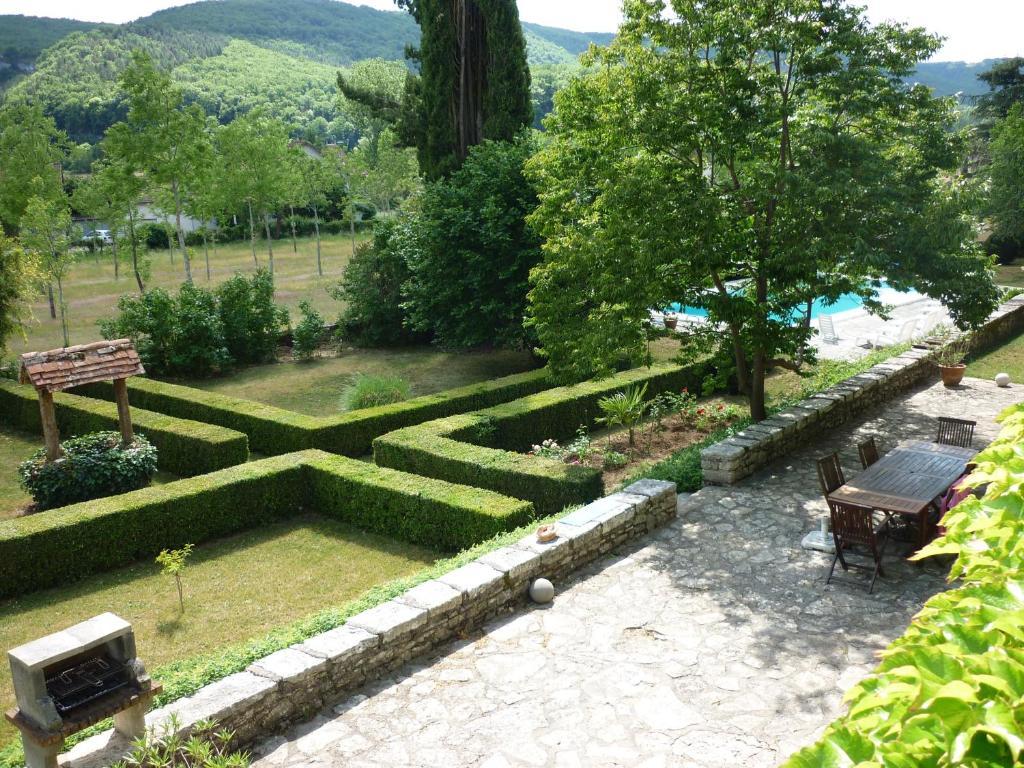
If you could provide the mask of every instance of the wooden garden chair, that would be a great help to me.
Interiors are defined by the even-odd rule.
[[[970,448],[973,439],[973,435],[977,422],[949,417],[938,417],[939,427],[936,443],[966,448]]]
[[[833,453],[817,460],[817,472],[819,482],[823,495],[827,496],[831,493],[846,483],[845,478],[839,460],[838,453]]]
[[[887,521],[876,522],[872,508],[829,499],[833,539],[836,551],[829,572],[826,583],[830,584],[833,576],[836,562],[840,563],[844,571],[848,571],[852,567],[872,572],[868,590],[870,595],[873,591],[874,584],[879,574],[883,576],[882,559],[888,539],[888,530]],[[872,565],[848,562],[847,557],[852,547],[861,547],[869,553],[872,559]]]
[[[879,455],[876,443],[874,437],[870,437],[858,444],[858,453],[863,469],[866,469],[879,460]]]

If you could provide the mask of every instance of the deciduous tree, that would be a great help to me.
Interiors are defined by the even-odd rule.
[[[25,322],[31,317],[30,306],[30,298],[39,277],[39,267],[38,258],[31,252],[22,247],[18,241],[7,236],[0,226],[0,356],[6,351],[6,341],[23,327]]]
[[[704,309],[710,317],[703,329],[732,354],[741,389],[748,394],[754,419],[766,417],[764,377],[771,366],[796,367],[808,357],[811,328],[797,320],[810,301],[854,292],[876,311],[876,278],[885,277],[897,290],[913,287],[944,302],[960,326],[977,323],[996,302],[988,261],[973,245],[974,233],[960,189],[949,181],[958,164],[963,142],[949,128],[955,117],[950,103],[902,80],[940,44],[923,30],[893,25],[869,26],[859,9],[839,0],[630,0],[617,41],[585,58],[592,71],[572,81],[556,99],[557,110],[548,122],[550,141],[531,164],[542,202],[532,221],[545,240],[545,262],[532,274],[531,319],[555,373],[571,379],[608,371],[625,353],[642,360],[648,311],[677,302]]]
[[[1006,117],[995,124],[992,131],[989,172],[990,182],[989,212],[992,216],[996,235],[1005,240],[1024,246],[1024,103],[1013,106]]]
[[[36,193],[51,198],[61,191],[61,173],[60,164],[68,149],[65,134],[57,129],[52,119],[44,114],[39,107],[23,103],[9,103],[0,108],[0,224],[10,232],[17,233],[20,221],[29,200]]]
[[[57,198],[51,198],[35,195],[29,199],[22,217],[21,241],[38,256],[43,277],[50,286],[57,284],[57,302],[64,346],[70,346],[67,318],[67,305],[63,294],[64,281],[74,261],[69,250],[72,239],[72,225],[70,211],[66,196],[62,193]]]

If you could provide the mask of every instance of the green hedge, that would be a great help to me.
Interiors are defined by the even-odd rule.
[[[460,550],[530,522],[535,517],[533,504],[485,490],[420,477],[331,454],[321,454],[309,460],[309,482],[315,511],[380,534],[446,551]]]
[[[568,505],[588,502],[602,495],[603,490],[600,471],[519,453],[549,437],[562,440],[574,434],[580,425],[591,426],[600,412],[598,400],[631,385],[648,383],[648,397],[660,392],[698,386],[705,373],[701,366],[661,365],[627,371],[605,379],[553,389],[468,414],[441,419],[392,432],[373,441],[375,463],[414,474],[487,489],[532,502],[541,516],[555,513]]]
[[[253,451],[273,455],[314,448],[352,457],[363,456],[370,452],[374,438],[391,431],[441,417],[488,407],[540,391],[550,386],[545,369],[539,369],[415,398],[395,404],[323,417],[305,415],[255,402],[145,378],[129,379],[130,400],[141,407],[181,418],[192,419],[244,432]],[[112,401],[113,391],[109,382],[78,388],[82,394]]]
[[[528,502],[377,467],[371,464],[314,450],[274,457],[171,483],[24,517],[0,521],[0,598],[63,584],[153,555],[163,549],[201,542],[306,511],[321,512],[375,532],[450,550],[464,548],[533,519],[535,510]]]
[[[923,549],[916,559],[940,555],[956,555],[950,576],[962,585],[930,599],[905,633],[884,652],[879,668],[847,693],[848,712],[832,724],[817,743],[799,751],[784,764],[784,768],[817,768],[821,766],[961,766],[973,768],[1021,765],[1024,758],[1024,536],[1024,405],[1017,405],[1002,414],[1004,427],[998,439],[976,457],[977,467],[968,480],[973,487],[987,486],[983,499],[970,497],[953,508],[942,521],[947,533]]]
[[[191,477],[246,462],[249,457],[249,443],[245,434],[227,428],[148,411],[133,405],[131,410],[134,429],[145,437],[158,449],[158,465],[160,469],[182,477]],[[118,428],[116,404],[67,393],[56,393],[54,397],[56,417],[62,438]],[[41,434],[41,420],[37,394],[34,388],[0,379],[0,422],[16,429]]]

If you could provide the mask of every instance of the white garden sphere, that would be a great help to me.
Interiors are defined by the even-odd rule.
[[[541,604],[545,604],[551,602],[555,593],[554,587],[550,581],[544,578],[537,578],[531,585],[529,591],[530,598],[535,602]]]
[[[997,374],[994,378],[996,384],[1000,387],[1006,387],[1010,385],[1011,379],[1009,373],[1002,372]]]

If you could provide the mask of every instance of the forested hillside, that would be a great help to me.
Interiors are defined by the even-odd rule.
[[[0,15],[0,90],[19,75],[30,71],[41,52],[61,39],[76,31],[84,31],[101,26],[93,23],[67,19],[55,19],[8,15]]]
[[[26,67],[34,61],[35,72],[12,83],[8,98],[28,98],[41,105],[76,142],[95,142],[108,126],[125,115],[115,84],[133,49],[143,49],[185,89],[187,99],[198,104],[223,123],[258,106],[292,126],[295,134],[314,141],[351,143],[357,136],[346,105],[339,98],[335,79],[340,68],[350,77],[354,63],[373,59],[390,82],[404,79],[404,49],[418,42],[419,28],[408,13],[382,11],[332,0],[221,0],[170,8],[126,25],[94,25],[24,17],[1,17],[13,21],[3,25],[0,41],[23,39],[19,54]],[[524,27],[530,61],[536,71],[535,103],[541,115],[550,109],[552,89],[566,80],[568,69],[591,42],[607,43],[612,34],[591,35],[526,23]]]
[[[115,84],[133,49],[143,49],[185,89],[187,99],[198,104],[223,123],[258,106],[292,126],[294,133],[314,141],[350,143],[357,137],[348,108],[338,96],[335,80],[338,70],[371,58],[393,62],[389,80],[401,79],[405,46],[418,43],[419,29],[408,13],[383,11],[332,0],[218,0],[170,8],[126,25],[97,25],[84,22],[0,15],[0,90],[6,85],[10,98],[26,97],[41,105],[76,142],[95,142],[108,126],[125,115]],[[607,44],[614,36],[604,33],[588,34],[527,23],[523,25],[534,82],[533,95],[537,126],[551,107],[553,93],[570,78],[578,56],[590,43]],[[960,62],[921,64],[914,78],[934,88],[939,95],[979,94],[985,89],[975,76],[993,63],[988,61],[973,66]]]

